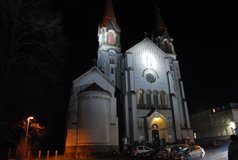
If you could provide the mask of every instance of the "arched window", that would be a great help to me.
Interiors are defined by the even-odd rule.
[[[111,58],[110,61],[111,64],[115,64],[115,59],[113,58]]]
[[[142,90],[138,90],[137,93],[137,105],[138,107],[142,107],[144,103],[143,96],[143,91]]]
[[[160,106],[163,108],[167,108],[168,106],[168,97],[166,93],[167,92],[161,91],[160,94]]]
[[[153,91],[153,99],[154,107],[157,108],[158,108],[159,104],[159,97],[158,99],[159,94],[158,91]]]
[[[149,90],[148,89],[145,93],[146,102],[146,106],[149,107],[151,107],[151,91]]]
[[[114,45],[115,43],[115,37],[113,32],[109,31],[107,37],[109,46],[110,45]]]
[[[157,124],[152,124],[151,129],[158,129],[159,128]]]
[[[114,68],[111,68],[111,74],[114,74]]]
[[[168,40],[166,38],[166,41],[165,39],[163,43],[164,47],[164,51],[168,53],[172,53],[171,52],[170,46]]]

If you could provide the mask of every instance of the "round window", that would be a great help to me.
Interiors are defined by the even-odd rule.
[[[156,76],[155,75],[151,73],[147,73],[145,78],[146,78],[147,81],[151,83],[155,81],[156,80]]]

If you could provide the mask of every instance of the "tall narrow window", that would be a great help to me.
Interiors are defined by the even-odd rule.
[[[153,91],[153,99],[154,107],[157,108],[158,108],[159,102],[158,94],[159,96],[158,91]]]
[[[111,68],[111,74],[114,74],[114,68]]]
[[[164,51],[168,53],[172,53],[171,52],[170,46],[168,40],[165,40],[163,44],[164,44]]]
[[[148,107],[151,107],[151,92],[148,90],[146,93],[146,103]]]
[[[137,93],[137,105],[138,107],[142,107],[144,102],[143,99],[143,91],[142,90],[138,90]]]
[[[115,60],[112,58],[111,57],[110,62],[111,64],[115,64]]]
[[[113,33],[112,32],[108,32],[108,44],[110,45],[114,45],[115,43],[115,38]]]
[[[168,106],[168,97],[166,93],[167,92],[161,91],[160,94],[160,103],[162,104],[160,104],[162,108],[167,108]]]

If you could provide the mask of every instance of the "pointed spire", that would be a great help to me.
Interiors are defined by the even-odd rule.
[[[111,21],[115,22],[116,24],[116,20],[113,7],[112,2],[112,0],[107,0],[106,10],[105,11],[104,15],[103,20],[100,26],[103,27],[107,26],[107,24]]]
[[[165,26],[164,21],[161,15],[160,10],[160,9],[157,4],[155,0],[154,2],[154,9],[155,13],[154,28],[154,32],[155,36],[159,36],[163,35],[164,31],[167,31],[167,28]]]
[[[114,11],[112,3],[112,0],[107,0],[106,12],[105,12],[104,16],[108,17],[112,19],[115,19]]]
[[[173,44],[173,40],[169,35],[167,31],[167,29],[165,25],[161,15],[160,10],[157,5],[156,1],[154,1],[154,5],[155,17],[154,26],[152,36],[151,38],[154,43],[160,47],[163,51],[167,53],[171,53],[175,54],[174,51]]]
[[[156,15],[154,16],[156,16],[155,20],[154,29],[155,34],[157,34],[159,36],[163,35],[163,32],[166,31],[167,31],[167,29],[165,25],[162,17],[160,12],[160,8],[157,8],[156,11]]]

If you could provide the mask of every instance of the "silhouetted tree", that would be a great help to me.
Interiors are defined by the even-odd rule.
[[[17,122],[30,114],[34,114],[52,134],[59,132],[59,130],[64,128],[64,120],[67,103],[67,91],[68,86],[64,79],[66,55],[65,57],[66,38],[63,32],[62,19],[61,15],[49,0],[41,0],[37,1],[31,0],[1,0],[0,3],[0,104],[1,108],[0,115],[1,119],[5,121],[9,119],[13,119]],[[3,142],[4,138],[0,136],[0,141]],[[1,133],[3,131],[2,127],[0,131]]]

